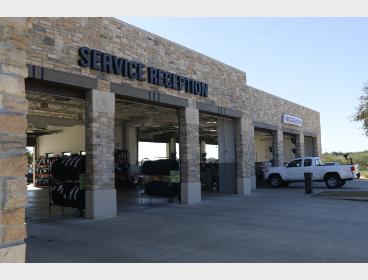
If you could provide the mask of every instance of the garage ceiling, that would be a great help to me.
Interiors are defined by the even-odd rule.
[[[139,128],[139,135],[140,141],[165,142],[169,142],[169,138],[174,138],[179,142],[179,132],[178,109],[168,108],[118,99],[116,101],[116,112],[115,121],[118,122],[128,123]],[[83,124],[85,119],[85,101],[81,99],[75,99],[67,97],[61,97],[43,93],[31,91],[27,91],[26,95],[29,102],[28,123],[27,133],[30,135],[37,135],[55,133],[57,132],[48,129],[48,125],[69,126],[79,124]],[[217,117],[200,113],[200,139],[205,141],[210,144],[217,144]]]

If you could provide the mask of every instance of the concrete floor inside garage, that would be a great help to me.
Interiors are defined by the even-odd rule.
[[[102,220],[70,219],[58,220],[48,223],[28,224],[27,262],[255,262],[368,262],[368,225],[366,221],[368,202],[319,198],[304,194],[303,185],[293,184],[288,188],[272,189],[268,188],[258,189],[251,195],[244,198],[236,195],[208,196],[200,203],[189,207],[175,203],[148,207],[120,209],[118,217]],[[368,180],[355,180],[347,183],[344,189],[353,191],[368,190]],[[315,193],[326,189],[322,184],[315,187]]]
[[[49,188],[35,188],[30,185],[29,184],[27,194],[26,223],[31,224],[48,223],[54,221],[59,221],[65,219],[72,219],[77,217],[77,209],[69,207],[62,207],[58,205],[53,205],[49,208]],[[118,212],[137,210],[149,208],[162,207],[167,207],[169,204],[167,198],[161,197],[155,197],[141,196],[139,192],[134,189],[119,189],[117,192],[117,208]],[[174,203],[179,203],[175,199]]]

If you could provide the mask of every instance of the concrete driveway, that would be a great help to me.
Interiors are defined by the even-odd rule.
[[[266,188],[258,189],[250,196],[243,198],[234,195],[206,197],[201,204],[188,207],[177,204],[154,204],[150,207],[122,210],[118,217],[97,221],[78,219],[61,220],[49,223],[32,224],[28,226],[27,255],[28,262],[368,262],[368,224],[367,220],[368,202],[319,198],[304,194],[303,185],[293,184],[288,188],[274,189]],[[345,190],[368,190],[368,180],[355,181],[346,183]],[[315,192],[326,190],[325,186],[315,187]]]

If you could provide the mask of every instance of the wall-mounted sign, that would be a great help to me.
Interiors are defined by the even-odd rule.
[[[153,67],[147,67],[143,64],[138,62],[119,57],[93,49],[89,49],[88,47],[80,47],[78,53],[80,58],[78,61],[79,66],[86,67],[100,71],[117,75],[140,81],[146,81],[151,84],[161,86],[179,91],[183,91],[204,97],[208,97],[208,85],[205,83],[166,71]]]
[[[303,122],[301,118],[294,116],[286,114],[283,114],[283,123],[289,124],[301,127]]]

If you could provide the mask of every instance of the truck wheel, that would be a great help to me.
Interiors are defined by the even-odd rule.
[[[280,176],[276,174],[272,174],[272,176],[271,174],[268,181],[270,186],[273,187],[280,187],[282,184],[282,180]]]
[[[338,175],[332,174],[331,175],[327,175],[325,179],[325,183],[328,188],[336,188],[340,186],[341,186],[341,181]]]

